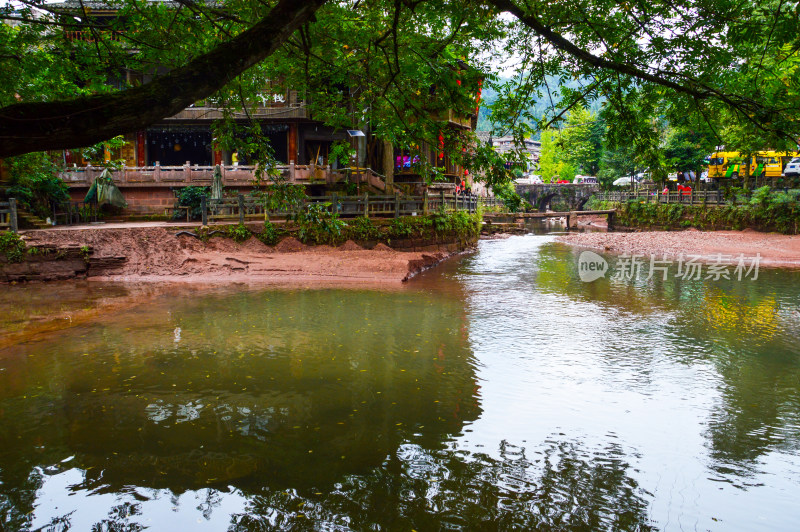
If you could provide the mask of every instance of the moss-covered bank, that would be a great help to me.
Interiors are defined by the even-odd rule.
[[[394,248],[420,247],[408,243],[423,242],[430,244],[456,243],[466,245],[476,241],[481,231],[482,218],[480,214],[457,212],[437,213],[426,216],[414,216],[391,219],[377,219],[361,217],[345,220],[326,213],[316,213],[292,222],[276,224],[267,221],[261,228],[252,224],[231,226],[226,226],[225,233],[236,241],[244,241],[252,235],[268,245],[274,245],[287,236],[293,236],[305,244],[312,245],[324,244],[331,245],[338,245],[349,240],[371,247],[380,242]]]
[[[683,229],[691,227],[703,230],[740,230],[748,228],[769,232],[778,232],[784,234],[797,234],[800,229],[800,206],[795,195],[782,192],[769,192],[769,190],[757,189],[749,203],[742,205],[729,205],[717,206],[673,204],[660,204],[638,201],[630,201],[625,203],[597,202],[594,207],[604,209],[617,208],[617,214],[615,218],[617,225],[633,228],[654,229]]]

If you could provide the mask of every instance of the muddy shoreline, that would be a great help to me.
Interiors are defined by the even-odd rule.
[[[29,231],[24,236],[27,246],[47,250],[48,257],[29,257],[21,264],[3,264],[7,281],[45,281],[58,279],[85,278],[101,281],[206,283],[246,283],[317,286],[348,285],[377,285],[401,283],[448,258],[470,249],[471,245],[456,242],[434,243],[421,241],[412,249],[396,250],[382,243],[374,244],[368,249],[350,240],[337,247],[323,245],[307,246],[292,237],[287,237],[274,246],[268,246],[253,236],[240,244],[227,237],[215,236],[205,241],[177,228],[152,226],[148,227],[79,228],[55,230]],[[58,260],[58,254],[63,255],[69,249],[71,261]]]
[[[725,258],[742,256],[750,258],[760,255],[760,265],[768,267],[800,268],[800,236],[771,233],[763,233],[748,229],[741,231],[700,231],[693,229],[680,231],[609,232],[578,233],[558,236],[557,241],[573,246],[607,253],[650,256],[676,258],[680,256],[698,256],[700,261],[713,262],[717,261],[720,255]]]

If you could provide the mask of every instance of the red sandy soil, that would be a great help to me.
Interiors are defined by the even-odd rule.
[[[741,254],[748,259],[761,254],[760,266],[800,268],[800,236],[771,233],[762,233],[749,229],[742,231],[720,231],[704,232],[692,229],[682,231],[668,232],[600,233],[578,233],[559,236],[556,240],[578,247],[621,254],[650,256],[652,254],[659,256],[666,255],[670,257],[697,255],[708,261],[716,261],[719,255],[737,257]]]
[[[288,284],[313,282],[322,284],[355,282],[368,284],[399,283],[447,258],[451,254],[445,251],[433,252],[400,252],[383,245],[369,251],[350,241],[338,248],[327,246],[309,247],[290,237],[283,240],[275,247],[268,246],[253,237],[242,243],[235,243],[232,239],[215,236],[205,243],[190,235],[175,236],[181,228],[158,226],[132,226],[128,227],[98,227],[28,231],[24,237],[29,244],[87,245],[92,247],[92,260],[104,257],[126,257],[124,264],[108,267],[100,272],[89,271],[92,278],[101,280],[140,281],[243,282]]]

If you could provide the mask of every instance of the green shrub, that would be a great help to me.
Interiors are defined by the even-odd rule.
[[[210,197],[210,187],[188,186],[180,189],[176,192],[178,202],[178,206],[189,207],[189,214],[192,219],[200,219],[202,214],[201,209],[201,199],[203,196]],[[177,219],[182,217],[181,211],[176,211],[173,215],[173,219]]]
[[[340,241],[343,235],[343,230],[348,226],[345,222],[339,218],[338,212],[331,212],[330,208],[331,204],[329,201],[324,203],[315,203],[307,204],[305,208],[296,215],[295,220],[298,225],[298,235],[300,240],[305,243],[312,244],[335,244]]]
[[[57,175],[58,168],[46,153],[38,152],[8,158],[4,160],[9,172],[10,185],[6,192],[7,197],[12,197],[16,199],[21,207],[42,218],[46,218],[52,214],[51,202],[62,202],[69,201],[68,187]]]
[[[263,230],[255,236],[266,245],[274,246],[280,241],[281,237],[288,233],[282,228],[277,226],[269,221],[265,221]]]
[[[402,239],[410,237],[415,233],[415,225],[411,223],[407,217],[394,218],[389,226],[388,234],[389,238]]]
[[[348,223],[346,232],[347,238],[355,240],[366,241],[379,239],[382,235],[380,228],[374,224],[371,219],[363,216],[356,218]]]
[[[503,183],[494,185],[492,188],[494,195],[502,200],[506,208],[511,212],[518,212],[524,200],[516,193],[514,185],[512,182],[508,181]]]
[[[22,262],[27,246],[18,234],[9,231],[0,232],[0,253],[4,254],[8,262]]]
[[[797,201],[800,191],[770,191],[768,187],[761,187],[754,191],[750,200],[743,204],[716,206],[673,204],[658,204],[634,201],[616,205],[618,221],[623,225],[633,227],[694,227],[700,229],[728,229],[741,230],[748,227],[788,234],[797,234],[800,227],[800,206]],[[740,191],[729,192],[731,199],[741,195]]]
[[[239,224],[234,226],[234,225],[227,226],[226,231],[228,237],[239,243],[246,241],[252,234],[250,230],[243,224]]]

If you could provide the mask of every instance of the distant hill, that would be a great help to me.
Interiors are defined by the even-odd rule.
[[[489,110],[487,106],[497,100],[498,94],[496,90],[488,85],[482,89],[481,100],[481,106],[479,110],[477,129],[479,131],[489,131],[496,135],[505,133],[502,131],[492,131],[493,127]],[[531,104],[529,110],[533,116],[540,117],[544,116],[551,106],[550,98],[545,94],[542,98],[534,99]],[[558,77],[552,76],[548,76],[547,83],[551,91],[557,93],[559,88],[562,86]],[[582,83],[578,80],[571,80],[564,85],[575,90],[586,85],[586,80]],[[588,108],[593,112],[597,112],[601,109],[602,100],[596,100]],[[557,108],[560,98],[560,94],[553,95],[553,103]],[[510,81],[512,78],[499,78],[498,84]],[[533,140],[539,140],[539,134],[538,133],[533,136]]]

